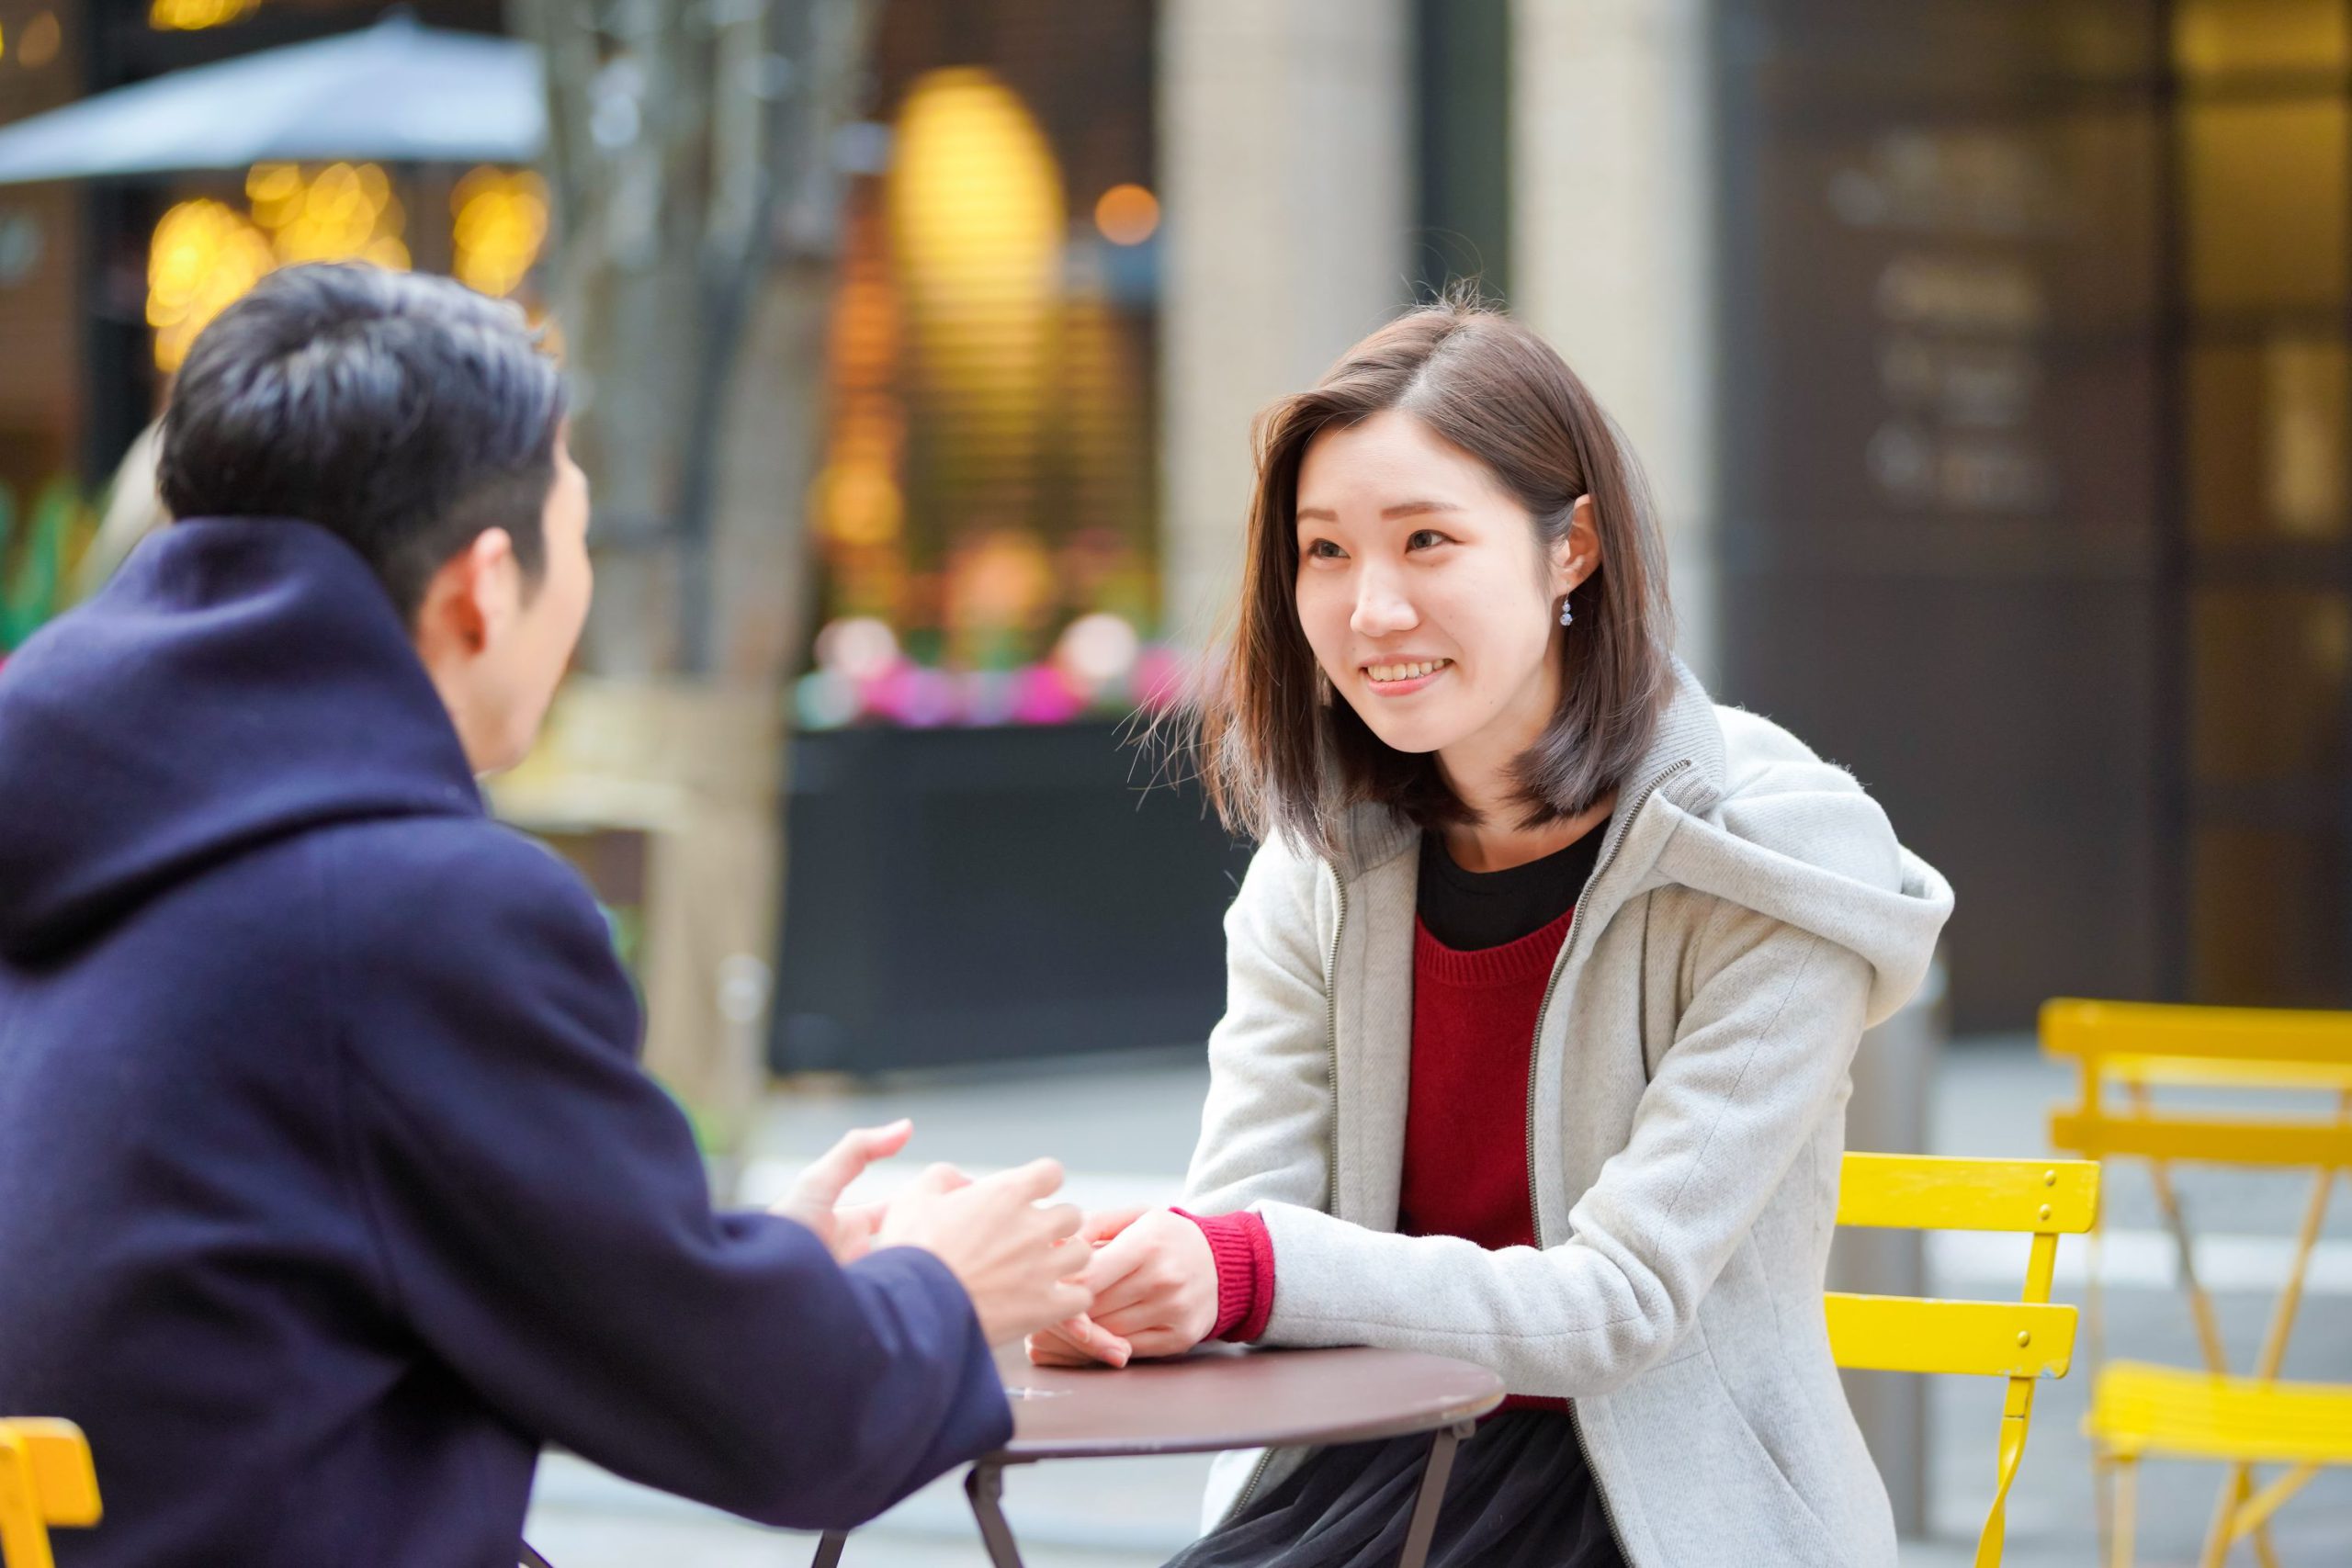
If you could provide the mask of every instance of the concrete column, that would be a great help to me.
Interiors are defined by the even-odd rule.
[[[1713,204],[1707,0],[1514,0],[1512,16],[1513,291],[1517,313],[1561,351],[1625,431],[1648,477],[1668,545],[1683,655],[1704,680],[1715,674],[1712,285]]]
[[[1344,349],[1410,299],[1408,263],[1412,197],[1409,25],[1402,0],[1173,0],[1160,8],[1159,135],[1163,207],[1163,626],[1170,639],[1200,647],[1235,592],[1251,472],[1250,419],[1266,401],[1313,382]]]

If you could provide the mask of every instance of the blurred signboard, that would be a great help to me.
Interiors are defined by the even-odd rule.
[[[2168,711],[2165,223],[2165,111],[2152,5],[2020,0],[1876,6],[1829,0],[1736,0],[1721,8],[1723,420],[1720,510],[1725,694],[1779,718],[1857,774],[1886,805],[1905,839],[1953,876],[1961,900],[1951,935],[1954,1010],[1962,1028],[2021,1025],[2051,993],[2163,994],[2175,857],[2163,839],[2177,740]]]

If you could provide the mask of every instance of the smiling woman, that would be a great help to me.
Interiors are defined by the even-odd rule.
[[[1529,828],[1577,819],[1602,800],[1648,742],[1672,673],[1663,551],[1636,464],[1582,382],[1547,344],[1505,315],[1462,302],[1413,310],[1359,344],[1319,386],[1278,402],[1261,417],[1240,628],[1216,699],[1199,709],[1204,773],[1218,808],[1258,838],[1280,830],[1328,848],[1329,826],[1346,807],[1369,798],[1390,803],[1424,829],[1492,819]]]
[[[1208,1042],[1211,1086],[1182,1208],[1091,1218],[1093,1310],[1032,1340],[1037,1360],[1128,1363],[1216,1337],[1287,1346],[1364,1344],[1468,1357],[1501,1373],[1510,1396],[1460,1451],[1427,1559],[1440,1568],[1699,1568],[1734,1560],[1892,1568],[1895,1540],[1885,1493],[1841,1393],[1820,1310],[1852,1055],[1861,1031],[1905,1001],[1923,976],[1951,897],[1850,777],[1764,719],[1715,705],[1671,654],[1660,545],[1633,458],[1583,384],[1547,344],[1500,313],[1454,300],[1409,312],[1354,347],[1321,382],[1263,414],[1238,626],[1220,685],[1197,708],[1202,768],[1227,822],[1262,840],[1226,919],[1228,1010]],[[1177,1568],[1365,1568],[1398,1561],[1423,1449],[1408,1439],[1220,1461],[1204,1538]]]

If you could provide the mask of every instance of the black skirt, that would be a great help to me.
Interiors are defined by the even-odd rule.
[[[1427,1562],[1433,1568],[1624,1568],[1620,1552],[1568,1416],[1552,1410],[1509,1411],[1485,1423],[1458,1450]],[[1287,1568],[1394,1568],[1401,1552],[1431,1440],[1426,1435],[1319,1450],[1277,1486],[1251,1502],[1242,1514],[1174,1557],[1167,1568],[1252,1568],[1278,1562]]]

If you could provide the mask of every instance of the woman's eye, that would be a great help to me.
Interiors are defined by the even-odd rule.
[[[1316,539],[1309,543],[1306,553],[1312,558],[1326,559],[1343,559],[1343,554],[1333,541],[1327,539]]]
[[[1416,530],[1408,538],[1408,550],[1431,547],[1450,541],[1447,536],[1435,529]]]

